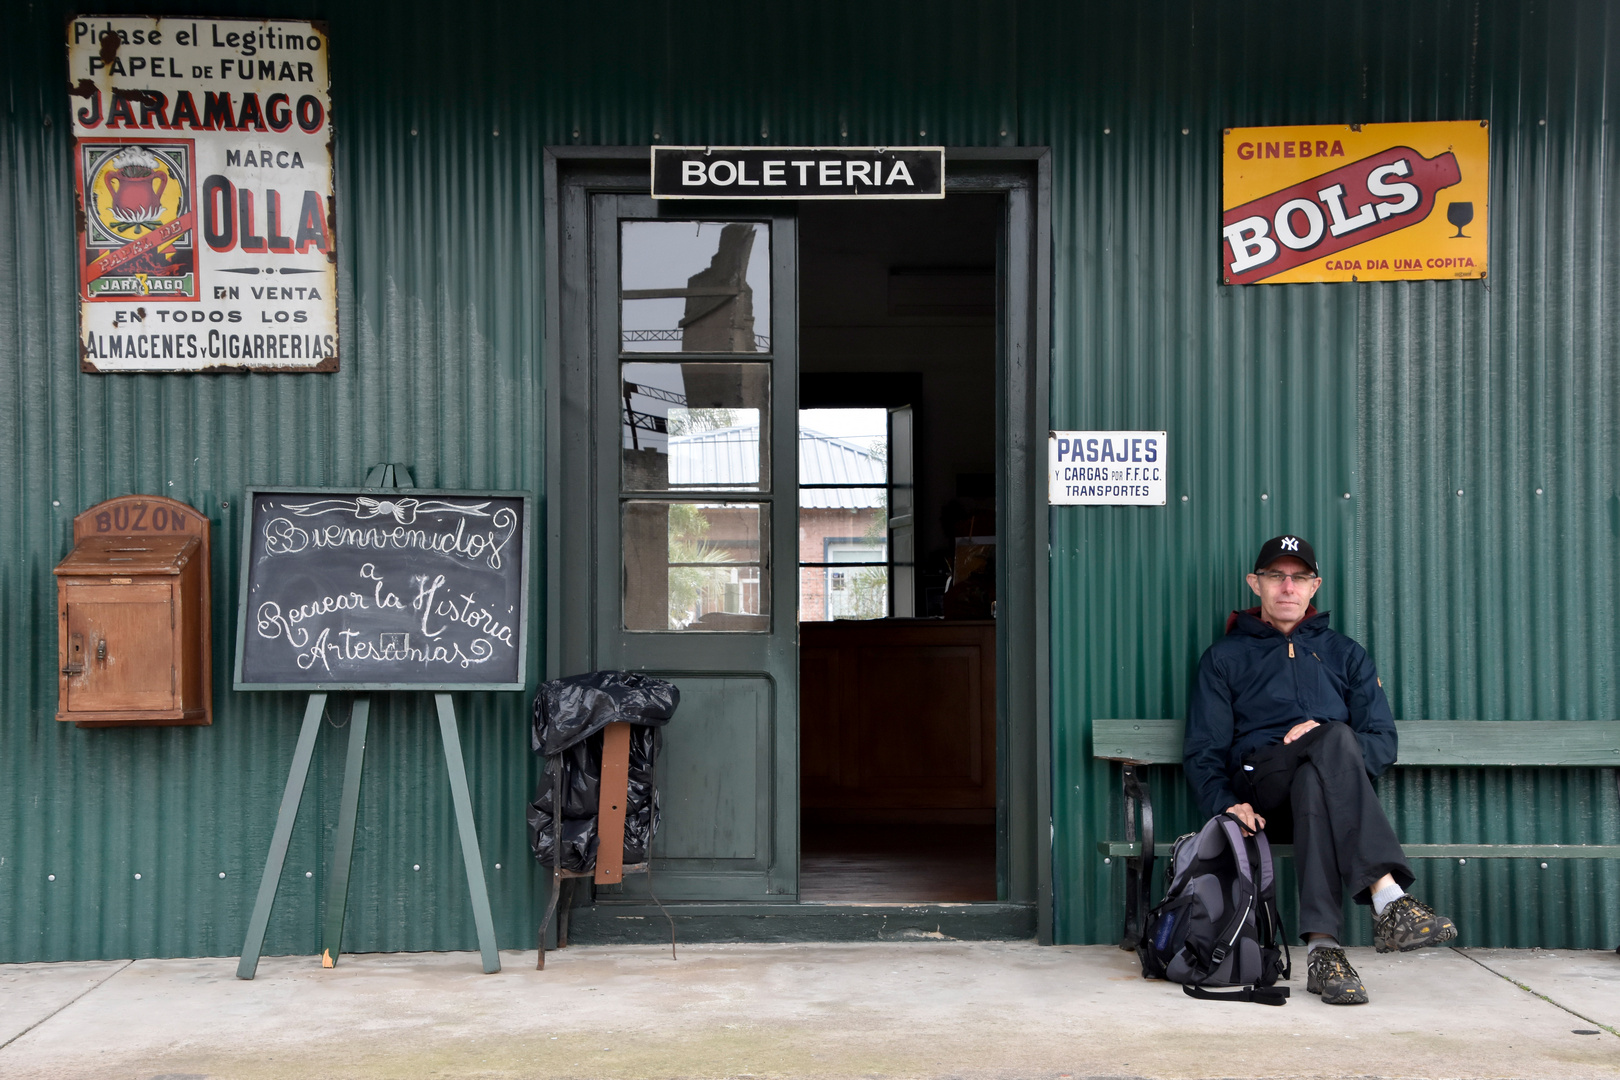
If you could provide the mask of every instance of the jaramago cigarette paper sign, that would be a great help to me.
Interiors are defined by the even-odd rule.
[[[322,24],[305,21],[202,18],[80,17],[67,23],[78,218],[77,253],[82,368],[89,371],[336,370],[338,359],[331,111],[327,38]]]
[[[1488,129],[1484,121],[1448,122],[1227,129],[1223,149],[1222,277],[1227,284],[1468,278],[1484,277],[1487,271]]]

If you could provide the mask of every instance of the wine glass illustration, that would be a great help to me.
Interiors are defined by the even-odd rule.
[[[1472,202],[1452,202],[1448,204],[1447,217],[1448,222],[1457,227],[1458,231],[1452,238],[1468,238],[1461,229],[1473,220],[1474,211]]]

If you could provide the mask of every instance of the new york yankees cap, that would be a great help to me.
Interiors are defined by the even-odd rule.
[[[1311,545],[1305,539],[1292,535],[1282,535],[1264,542],[1253,568],[1257,573],[1282,557],[1294,557],[1305,563],[1313,575],[1319,575],[1317,560]]]

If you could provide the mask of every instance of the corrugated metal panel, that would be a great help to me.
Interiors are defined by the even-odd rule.
[[[338,147],[343,369],[331,376],[81,376],[74,365],[71,196],[60,1],[12,11],[0,48],[8,92],[0,118],[0,603],[14,634],[0,669],[0,960],[236,952],[239,947],[301,710],[294,695],[235,695],[220,678],[214,728],[87,732],[56,725],[51,566],[65,553],[71,512],[114,493],[158,491],[207,509],[215,521],[216,665],[226,672],[234,628],[236,500],[247,483],[353,483],[378,459],[412,462],[422,484],[541,489],[541,148],[550,143],[1044,144],[1054,147],[1054,425],[1168,428],[1179,488],[1166,511],[1088,510],[1055,514],[1052,578],[1055,865],[1059,940],[1108,940],[1117,930],[1118,882],[1091,852],[1118,812],[1108,771],[1089,761],[1091,716],[1180,715],[1190,666],[1239,596],[1232,573],[1260,538],[1287,527],[1310,533],[1328,556],[1329,602],[1384,663],[1400,716],[1611,719],[1616,711],[1615,548],[1620,532],[1614,453],[1617,165],[1608,120],[1616,102],[1617,18],[1598,0],[1524,8],[1506,1],[1404,5],[974,3],[621,5],[343,4],[329,7]],[[1493,121],[1493,274],[1488,283],[1218,288],[1213,260],[1222,125],[1475,117]],[[474,941],[434,725],[425,700],[380,700],[372,734],[347,940],[356,949],[471,948]],[[1620,835],[1610,776],[1435,774],[1402,776],[1384,792],[1414,839],[1606,839]],[[1481,944],[1611,945],[1618,936],[1614,866],[1485,866],[1435,872],[1430,890]],[[525,852],[522,805],[533,780],[519,695],[461,695],[464,738],[501,945],[528,944],[537,889]],[[345,732],[327,727],[267,949],[313,953]],[[1173,823],[1190,821],[1185,795],[1170,784],[1161,806]]]
[[[538,490],[540,391],[540,148],[548,139],[526,98],[493,110],[518,49],[500,28],[532,41],[532,16],[430,6],[374,19],[358,8],[334,19],[343,358],[337,375],[81,376],[74,355],[73,221],[63,29],[71,7],[48,4],[10,9],[1,47],[9,93],[0,120],[0,350],[4,403],[0,405],[0,607],[13,631],[5,658],[0,780],[0,960],[234,953],[240,949],[303,708],[298,695],[235,693],[228,688],[235,620],[239,499],[247,483],[357,483],[375,461],[408,461],[422,485]],[[53,565],[67,550],[71,514],[109,495],[135,491],[171,494],[213,518],[216,720],[212,728],[81,731],[55,722]],[[355,949],[472,948],[475,939],[431,700],[424,696],[381,696],[371,729],[346,942]],[[533,780],[522,695],[457,695],[477,819],[501,943],[513,947],[530,938],[536,878],[529,872],[522,801]],[[270,952],[315,952],[345,744],[347,704],[333,704],[265,947]],[[534,641],[528,669],[537,671],[541,641]]]
[[[1230,608],[1249,604],[1239,575],[1263,538],[1302,531],[1324,557],[1324,607],[1378,659],[1397,717],[1416,719],[1613,719],[1617,710],[1616,612],[1620,519],[1616,453],[1619,178],[1612,124],[1620,72],[1620,21],[1611,5],[1593,2],[1529,6],[1501,3],[1386,5],[1147,4],[1113,14],[1056,8],[1021,54],[1021,140],[1055,147],[1054,427],[1168,429],[1172,443],[1171,504],[1163,511],[1080,509],[1053,512],[1052,598],[1056,914],[1059,940],[1117,940],[1122,882],[1095,852],[1094,841],[1120,833],[1117,775],[1090,760],[1090,717],[1184,716],[1190,672]],[[1487,282],[1226,287],[1215,284],[1223,126],[1477,118],[1492,122],[1491,275]],[[1620,836],[1613,770],[1397,771],[1380,789],[1403,837],[1414,842],[1608,842]],[[1620,882],[1612,862],[1420,864],[1420,891],[1455,916],[1468,944],[1609,947],[1620,937],[1620,909],[1603,901]],[[1161,837],[1191,826],[1196,814],[1175,772],[1156,777]],[[1365,916],[1348,923],[1365,943]]]
[[[75,366],[71,205],[63,28],[74,8],[63,0],[11,10],[0,46],[7,95],[0,121],[0,350],[6,399],[0,406],[0,606],[18,633],[3,662],[0,779],[0,961],[134,955],[229,954],[239,950],[303,705],[298,697],[229,691],[238,532],[234,502],[248,483],[355,483],[376,460],[411,462],[421,484],[527,489],[541,495],[541,149],[548,144],[815,142],[821,143],[1012,142],[1014,21],[1006,4],[951,0],[920,19],[905,7],[631,3],[606,14],[589,4],[324,4],[333,43],[343,368],[332,376],[81,376]],[[206,730],[80,731],[55,724],[53,564],[65,553],[71,513],[107,496],[133,491],[163,492],[207,510],[214,521],[216,725]],[[372,726],[346,942],[354,950],[469,948],[475,943],[431,708],[424,699],[381,699]],[[519,695],[457,695],[500,944],[517,948],[531,941],[538,881],[526,857],[523,804],[534,780]],[[340,706],[323,736],[266,951],[315,952],[347,714]],[[241,1],[210,6],[212,13],[307,14],[307,7]]]

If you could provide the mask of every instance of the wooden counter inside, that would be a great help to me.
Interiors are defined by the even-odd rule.
[[[993,823],[995,811],[995,621],[876,620],[801,623],[800,687],[801,803],[806,821]]]

